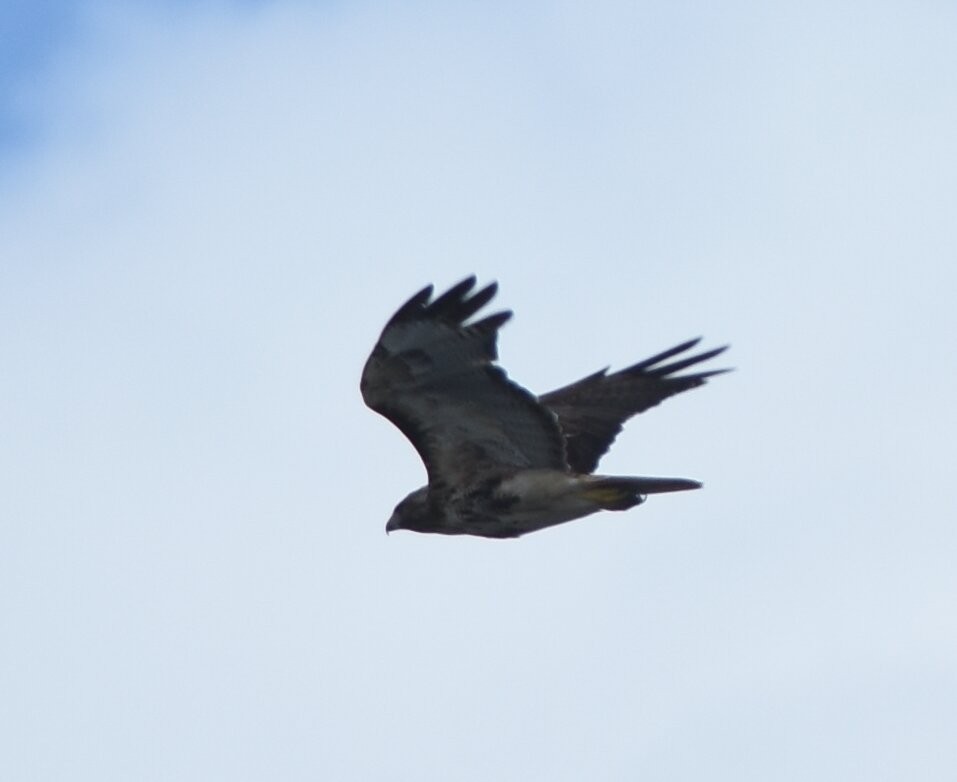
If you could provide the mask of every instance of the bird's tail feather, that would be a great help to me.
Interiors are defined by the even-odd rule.
[[[694,480],[678,478],[638,477],[588,476],[583,492],[584,497],[606,510],[626,510],[643,502],[647,494],[681,491],[700,488],[701,484]]]

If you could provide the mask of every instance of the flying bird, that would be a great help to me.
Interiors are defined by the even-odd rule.
[[[434,299],[431,284],[412,296],[388,321],[364,367],[360,385],[365,404],[394,423],[410,440],[425,464],[429,482],[398,502],[385,531],[404,529],[420,532],[508,539],[605,510],[624,511],[642,503],[648,494],[698,489],[702,484],[690,479],[594,475],[597,464],[629,418],[680,392],[700,386],[723,369],[676,374],[722,353],[726,346],[688,356],[700,339],[692,339],[610,375],[606,369],[538,397],[511,381],[497,362],[497,331],[513,314],[506,310],[475,320],[471,319],[496,295],[496,282],[476,290],[473,275]]]

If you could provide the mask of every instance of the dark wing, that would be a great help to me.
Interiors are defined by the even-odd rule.
[[[593,473],[600,458],[609,448],[626,420],[658,404],[668,397],[703,384],[707,378],[728,370],[714,370],[678,376],[673,374],[718,355],[727,348],[722,347],[668,363],[663,362],[696,346],[701,339],[693,339],[611,375],[602,370],[574,383],[541,396],[539,400],[556,414],[565,438],[568,464],[574,472]]]
[[[511,317],[511,312],[500,312],[470,324],[465,322],[492,299],[497,289],[495,282],[473,293],[475,278],[469,277],[433,301],[431,285],[410,298],[387,323],[362,372],[361,389],[365,404],[394,423],[412,442],[426,466],[430,483],[458,484],[474,476],[475,468],[495,466],[566,469],[563,437],[554,414],[527,391],[509,380],[501,368],[493,364],[497,357],[496,340],[499,327]]]

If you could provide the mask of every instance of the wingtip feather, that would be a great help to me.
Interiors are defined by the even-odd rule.
[[[698,345],[703,337],[699,336],[685,341],[673,347],[652,356],[633,365],[626,370],[642,370],[647,369],[667,359],[684,352]]]
[[[387,326],[407,318],[420,311],[428,304],[433,292],[433,284],[428,284],[409,298],[394,314],[388,322]]]
[[[716,348],[663,365],[649,367],[649,373],[661,377],[669,376],[686,368],[703,362],[713,358],[724,352],[729,347],[727,345]],[[668,358],[676,354],[670,351],[665,351],[671,355],[662,355],[662,358]]]

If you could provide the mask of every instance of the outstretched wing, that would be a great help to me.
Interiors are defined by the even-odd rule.
[[[476,278],[470,277],[433,300],[431,285],[411,297],[387,323],[365,366],[360,385],[365,404],[394,423],[413,444],[427,467],[430,483],[453,485],[474,476],[476,467],[509,466],[513,467],[566,469],[564,443],[555,415],[538,401],[535,396],[508,379],[504,371],[493,363],[497,357],[496,341],[499,327],[511,317],[511,312],[500,312],[475,322],[466,322],[495,296],[495,282],[473,293]]]
[[[565,438],[568,465],[574,472],[593,473],[600,458],[609,448],[626,420],[658,404],[670,396],[701,385],[710,377],[728,370],[714,370],[676,376],[676,372],[719,355],[727,348],[722,347],[668,363],[663,362],[696,346],[701,338],[688,341],[611,375],[602,370],[574,383],[539,397],[539,401],[556,414]]]

